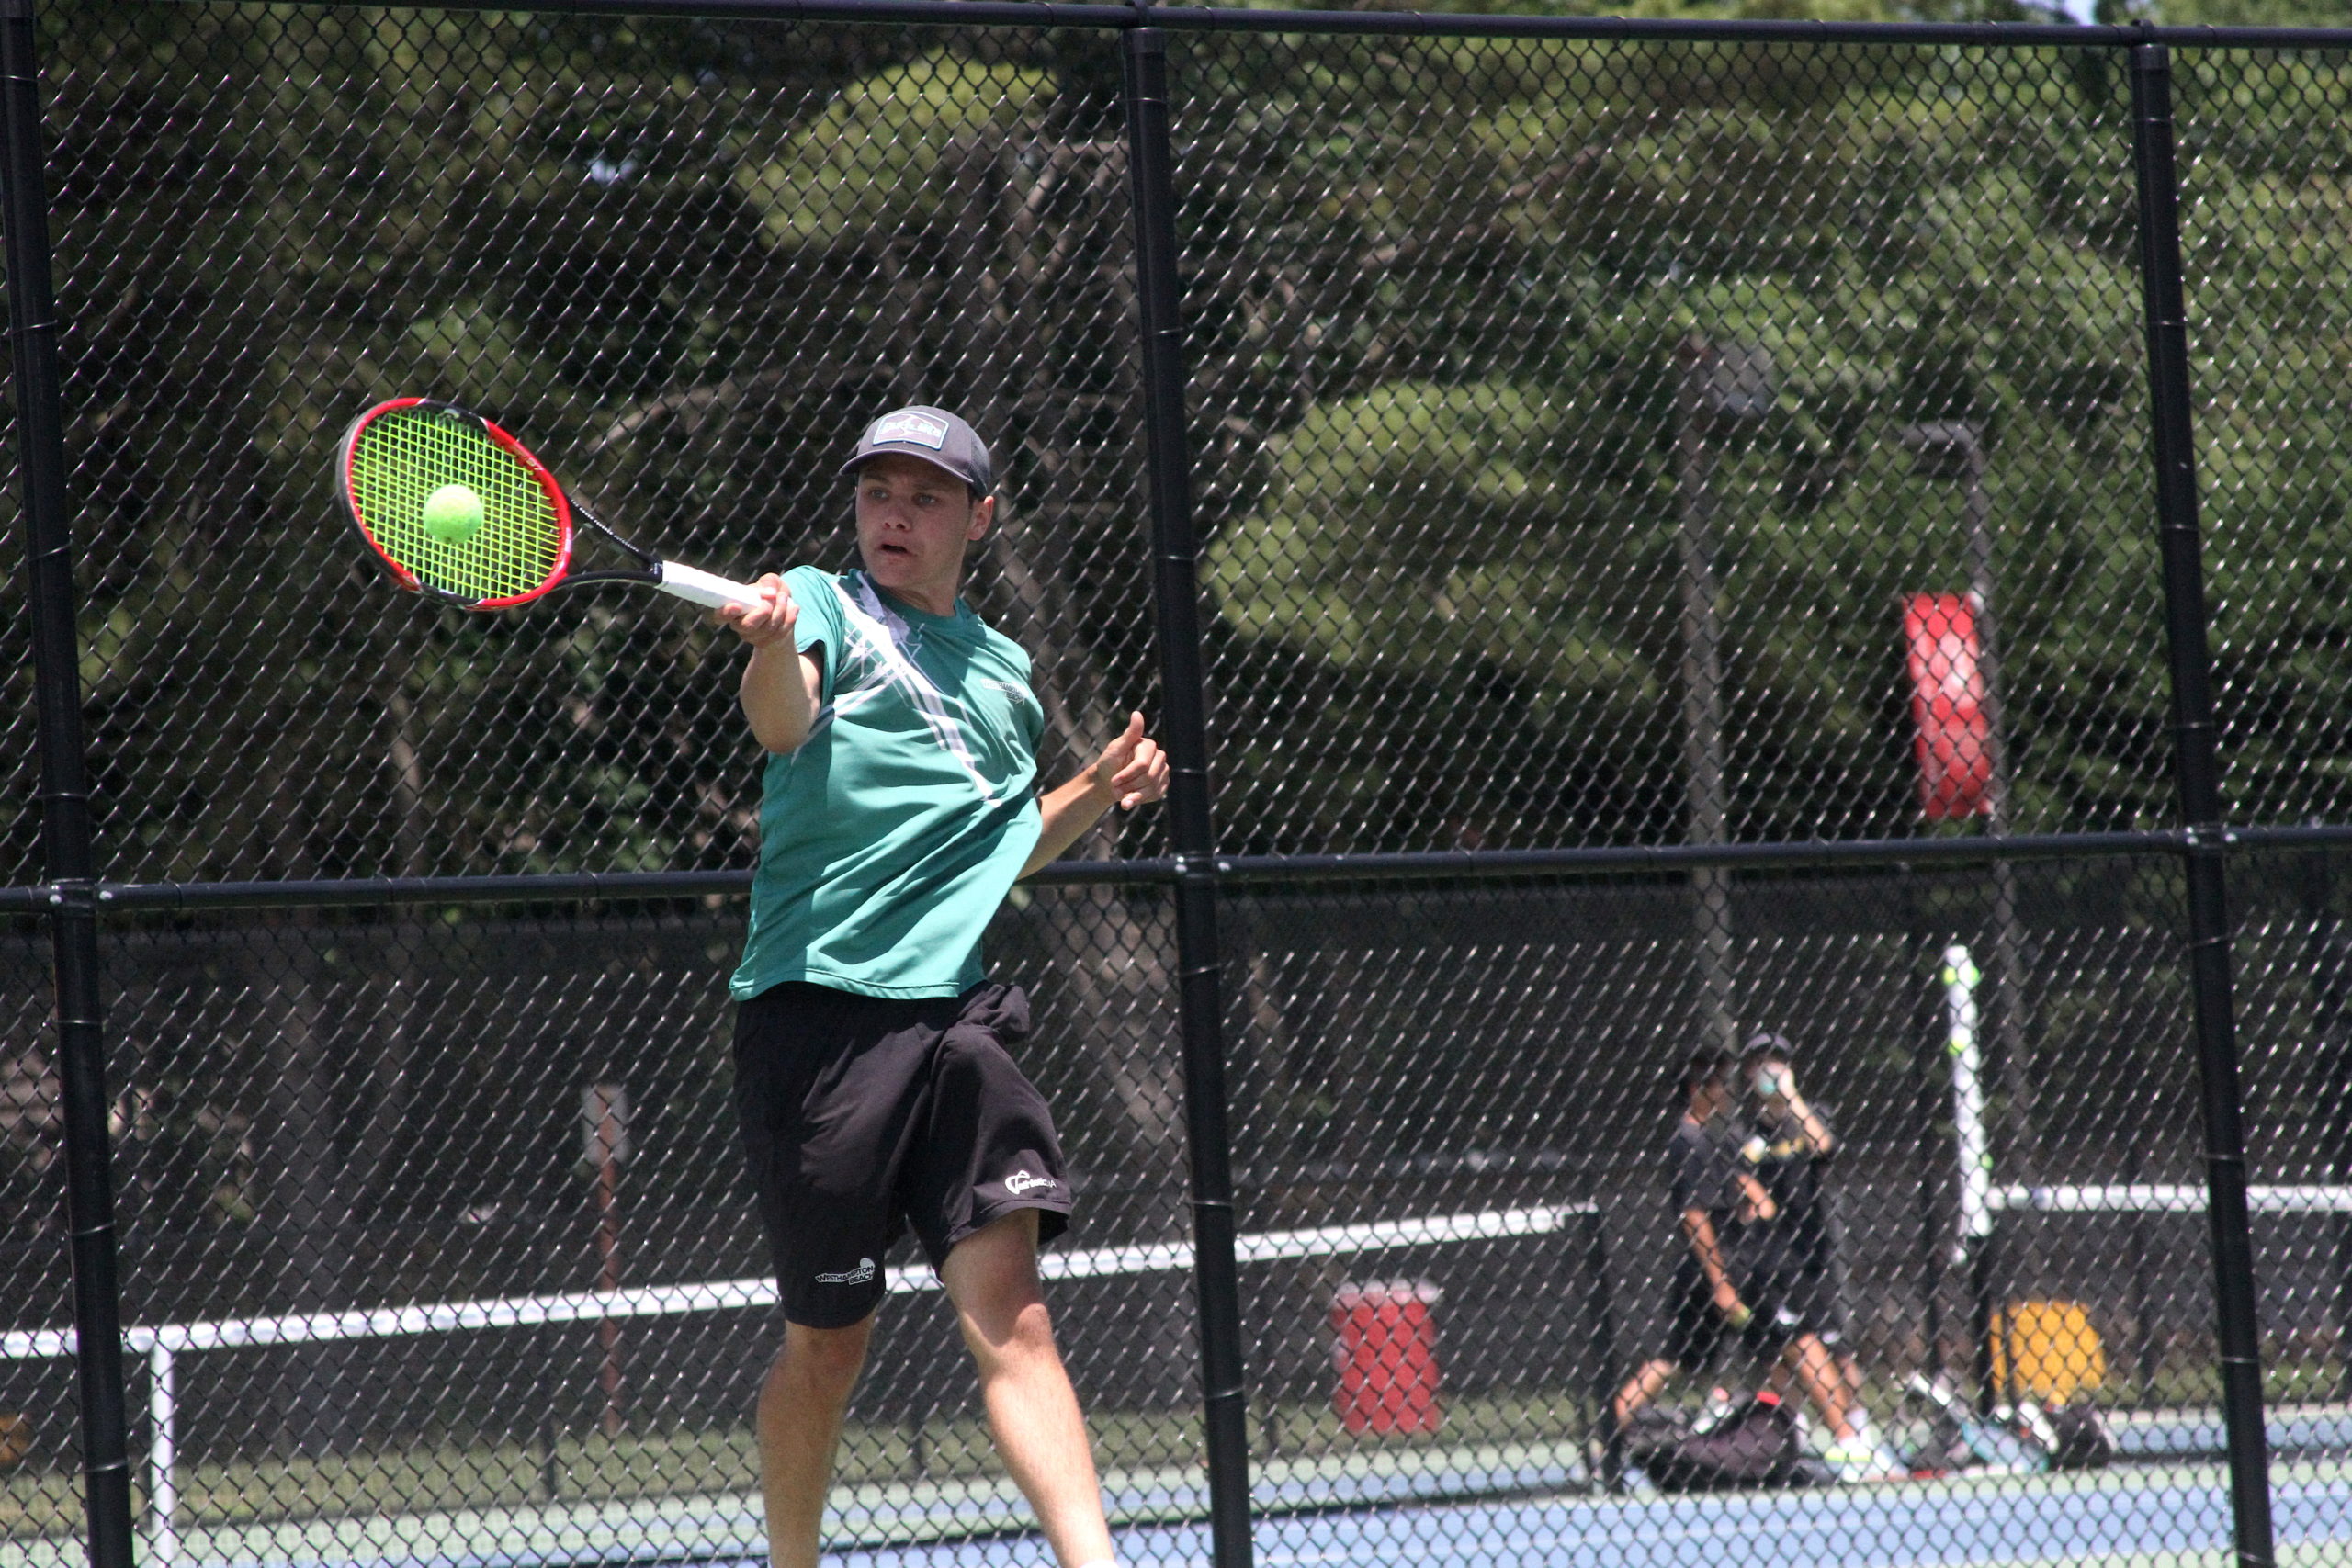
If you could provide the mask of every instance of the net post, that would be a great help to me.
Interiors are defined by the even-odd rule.
[[[149,1492],[149,1551],[152,1568],[175,1568],[180,1557],[175,1483],[177,1416],[177,1382],[174,1348],[159,1335],[148,1348],[150,1445],[146,1466]]]
[[[1197,566],[1199,549],[1190,479],[1166,39],[1141,6],[1122,36],[1121,55],[1138,295],[1155,606],[1165,742],[1170,764],[1170,816],[1178,870],[1173,890],[1204,1403],[1213,1561],[1216,1568],[1248,1568],[1252,1560],[1247,1420],[1223,1037],[1217,919],[1217,874],[1209,784]]]
[[[6,264],[40,756],[40,838],[48,877],[59,1080],[62,1093],[88,1558],[93,1568],[130,1568],[134,1560],[127,1404],[98,976],[96,867],[81,696],[76,596],[62,434],[62,385],[48,218],[38,39],[32,0],[6,0],[0,4],[0,117],[4,117]]]
[[[2183,825],[2189,976],[2199,1068],[2220,1363],[2237,1561],[2245,1568],[2269,1568],[2275,1561],[2248,1204],[2242,1086],[2234,1032],[2231,942],[2225,886],[2227,839],[2220,785],[2216,711],[2201,558],[2169,56],[2165,46],[2143,40],[2131,50],[2132,99],[2142,288],[2173,722],[2175,778]]]
[[[1598,1184],[1587,1184],[1592,1197],[1583,1213],[1586,1233],[1583,1263],[1588,1277],[1586,1289],[1591,1364],[1589,1380],[1592,1412],[1586,1446],[1596,1469],[1593,1472],[1594,1490],[1614,1494],[1624,1491],[1623,1434],[1618,1431],[1612,1402],[1617,1389],[1614,1376],[1617,1332],[1616,1313],[1611,1279],[1607,1230],[1608,1214]]]
[[[2007,1367],[2006,1359],[1996,1359],[1996,1335],[2003,1332],[2004,1320],[1996,1302],[2000,1278],[1997,1252],[2000,1237],[1996,1222],[1975,1238],[1966,1256],[1971,1306],[1970,1329],[1973,1342],[1971,1371],[1976,1392],[1974,1404],[1978,1416],[1990,1419],[2000,1400],[2000,1388]]]

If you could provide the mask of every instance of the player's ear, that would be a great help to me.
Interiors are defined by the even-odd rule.
[[[967,540],[976,542],[985,537],[992,525],[997,500],[993,495],[980,498],[974,503],[967,533]]]

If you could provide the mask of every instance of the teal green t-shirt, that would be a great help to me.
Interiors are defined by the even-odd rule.
[[[960,600],[953,616],[931,615],[882,594],[861,570],[838,575],[802,566],[785,578],[798,609],[795,637],[801,651],[823,648],[821,700],[809,737],[795,753],[770,757],[764,771],[761,848],[744,954],[729,987],[739,1000],[792,980],[888,998],[956,996],[983,979],[980,937],[1035,845],[1041,820],[1033,785],[1044,714],[1030,687],[1030,660],[1018,644],[988,627]]]

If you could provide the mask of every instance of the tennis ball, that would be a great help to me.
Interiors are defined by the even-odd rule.
[[[435,490],[424,502],[422,520],[424,529],[438,541],[449,544],[459,544],[475,535],[484,521],[484,506],[478,493],[467,485],[452,483]]]

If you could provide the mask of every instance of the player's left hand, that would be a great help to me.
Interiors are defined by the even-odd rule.
[[[1125,731],[1107,747],[1090,772],[1096,787],[1109,791],[1122,810],[1164,799],[1170,773],[1166,757],[1159,746],[1144,733],[1144,718],[1140,713],[1132,713]]]

